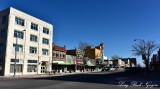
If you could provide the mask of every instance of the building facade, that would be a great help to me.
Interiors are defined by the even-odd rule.
[[[75,71],[80,71],[84,70],[84,60],[85,62],[84,56],[84,52],[85,54],[84,50],[78,49],[70,49],[72,50],[67,50],[67,55],[71,55],[76,57],[74,60],[74,64],[76,65],[75,69],[77,70]]]
[[[104,58],[104,50],[103,52],[104,48],[104,44],[102,42],[99,46],[91,47],[92,46],[87,46],[85,50],[85,55],[84,56],[89,58],[90,59],[95,60],[95,61],[97,65],[101,64],[104,60],[103,56]]]
[[[136,58],[118,58],[120,59],[109,60],[112,61],[112,65],[115,67],[123,68],[126,67],[136,67],[137,65],[137,63]]]
[[[53,52],[52,57],[53,55],[52,60],[52,71],[56,72],[54,73],[58,72],[61,73],[59,72],[64,72],[66,67],[65,63],[66,61],[66,47],[64,46],[65,47],[58,46],[54,44],[52,44],[52,54]]]
[[[52,53],[52,42],[53,26],[50,24],[46,22],[32,16],[20,11],[11,7],[0,12],[0,52],[1,50],[0,57],[1,75],[7,76],[8,75],[13,75],[14,73],[14,71],[16,71],[16,75],[33,74],[42,74],[46,72],[47,71],[51,71]],[[16,70],[13,69],[16,68]],[[16,62],[16,66],[15,64]]]
[[[150,65],[151,63],[151,68],[155,70],[160,71],[160,48],[158,52],[156,53],[158,54],[153,54],[152,59],[151,57],[151,62]]]
[[[52,49],[53,53],[52,57],[53,55],[52,60],[55,61],[61,61],[66,62],[66,46],[63,47],[55,45],[56,44],[52,44]]]

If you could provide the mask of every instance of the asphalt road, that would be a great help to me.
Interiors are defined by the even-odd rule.
[[[128,83],[128,84],[123,82],[123,83],[120,84],[120,81],[118,81],[115,79],[126,76],[127,74],[124,72],[103,72],[101,73],[93,73],[75,74],[70,75],[54,76],[50,77],[28,78],[0,78],[0,89],[125,89],[123,88],[130,89],[144,89],[148,88],[152,89],[156,89],[160,88],[160,87],[147,87],[145,86],[138,87],[138,85],[140,86],[140,84],[134,84],[136,85],[132,86]]]

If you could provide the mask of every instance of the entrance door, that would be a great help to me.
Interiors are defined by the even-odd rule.
[[[45,66],[41,66],[41,73],[45,73]]]

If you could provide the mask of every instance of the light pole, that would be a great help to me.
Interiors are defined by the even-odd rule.
[[[18,42],[18,38],[19,34],[18,33],[14,36],[16,36],[16,40],[15,49],[15,55],[14,68],[14,73],[13,77],[15,77],[16,73],[16,68],[17,56],[17,50],[18,50],[17,46]],[[23,32],[25,31],[27,30],[23,30]]]

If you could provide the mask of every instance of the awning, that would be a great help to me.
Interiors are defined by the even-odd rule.
[[[63,61],[53,61],[53,64],[65,65],[65,62]]]
[[[90,61],[92,60],[88,60],[87,62],[87,66],[96,66]]]
[[[66,61],[66,63],[63,61],[53,61],[52,65],[53,64],[58,65],[74,65],[76,64],[67,63]]]
[[[66,63],[64,64],[67,65],[74,65],[76,64]]]

